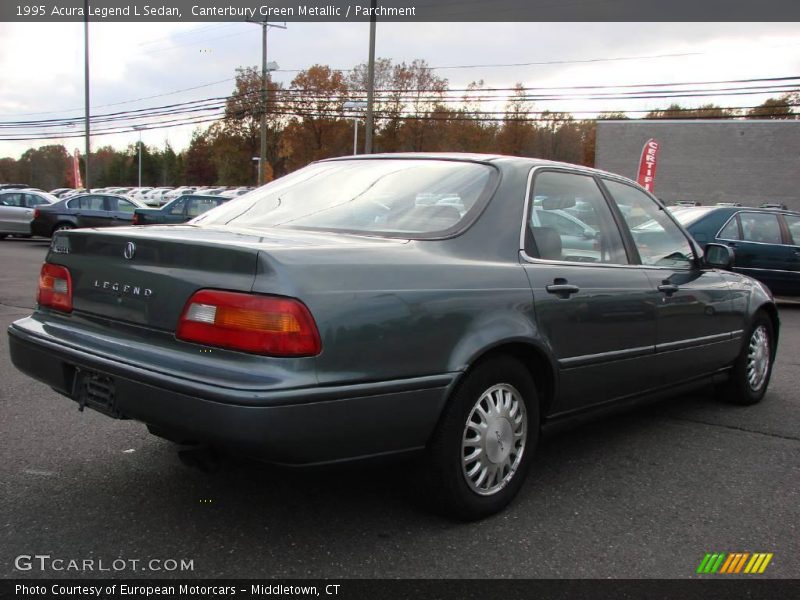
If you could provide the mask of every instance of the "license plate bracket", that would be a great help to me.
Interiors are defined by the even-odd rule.
[[[79,369],[76,371],[72,397],[79,405],[79,410],[83,411],[87,407],[116,419],[124,418],[116,406],[116,390],[114,381],[111,377],[87,370]]]

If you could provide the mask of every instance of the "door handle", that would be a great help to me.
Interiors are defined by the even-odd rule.
[[[668,296],[670,296],[679,290],[679,286],[671,283],[667,280],[664,280],[657,288],[659,291],[664,293]]]
[[[555,278],[553,284],[545,286],[546,291],[559,297],[559,298],[566,299],[572,294],[579,292],[580,288],[576,285],[568,284],[566,279],[562,278]]]

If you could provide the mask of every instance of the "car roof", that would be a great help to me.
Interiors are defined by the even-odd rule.
[[[328,162],[352,160],[389,159],[447,160],[456,161],[491,163],[495,162],[514,163],[531,168],[536,167],[543,167],[566,168],[584,172],[588,174],[605,176],[628,181],[633,181],[622,175],[586,166],[569,163],[529,157],[514,156],[499,154],[463,153],[453,152],[406,152],[404,153],[388,153],[361,155],[349,155],[325,159],[317,162]]]

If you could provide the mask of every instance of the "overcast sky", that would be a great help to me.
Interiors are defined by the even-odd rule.
[[[488,87],[508,87],[519,81],[528,86],[614,85],[706,81],[793,76],[800,75],[800,29],[796,23],[744,23],[722,24],[694,23],[459,23],[377,24],[377,55],[397,62],[423,58],[436,67],[557,61],[596,61],[561,64],[479,68],[443,68],[435,71],[457,88],[482,78]],[[249,23],[102,23],[90,25],[91,75],[91,103],[95,114],[155,106],[230,94],[236,67],[261,64],[261,28]],[[0,122],[82,116],[83,105],[83,24],[54,24],[0,23]],[[269,57],[283,69],[272,76],[288,85],[295,73],[290,72],[318,63],[346,69],[367,60],[369,24],[362,23],[289,23],[287,30],[270,30]],[[665,107],[670,100],[582,101],[536,104],[537,110],[633,110]],[[144,143],[161,147],[167,139],[175,149],[185,148],[194,128],[183,126],[142,132]],[[83,146],[83,139],[58,139],[22,142],[0,141],[0,156],[18,157],[28,147],[63,142],[70,149]],[[739,96],[680,100],[685,107],[711,102],[726,106],[753,106],[770,95]],[[93,137],[92,148],[109,144],[120,148],[136,141],[139,133],[133,132]],[[60,133],[80,133],[81,129],[62,129]]]

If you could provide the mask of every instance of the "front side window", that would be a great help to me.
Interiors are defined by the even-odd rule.
[[[10,193],[8,194],[4,194],[0,196],[0,200],[5,206],[18,207],[23,207],[23,194],[15,193]]]
[[[116,201],[116,211],[128,214],[133,214],[136,208],[134,204],[124,199],[118,198],[120,199],[109,199],[113,206],[113,201]]]
[[[643,265],[670,267],[689,268],[694,264],[694,253],[687,238],[676,224],[672,221],[667,212],[645,193],[632,186],[604,178],[604,183],[609,190],[623,218],[629,227]]]
[[[310,165],[216,208],[195,219],[192,223],[205,225],[226,224],[248,228],[294,228],[327,231],[342,231],[394,237],[422,238],[445,234],[456,230],[477,212],[494,186],[496,169],[484,164],[458,161],[419,159],[369,159],[324,162]]]
[[[739,216],[742,228],[742,240],[747,241],[771,244],[782,244],[781,234],[780,227],[777,214],[755,213],[742,212]]]
[[[187,215],[190,217],[195,217],[204,213],[218,205],[218,202],[212,199],[204,198],[193,198],[189,200],[187,207]]]
[[[800,246],[800,217],[796,216],[788,215],[783,215],[792,238],[794,246]]]
[[[605,199],[592,176],[556,171],[545,171],[536,176],[533,192],[533,206],[529,216],[528,225],[534,245],[527,251],[540,259],[613,264],[626,264],[628,260],[621,237]]]

